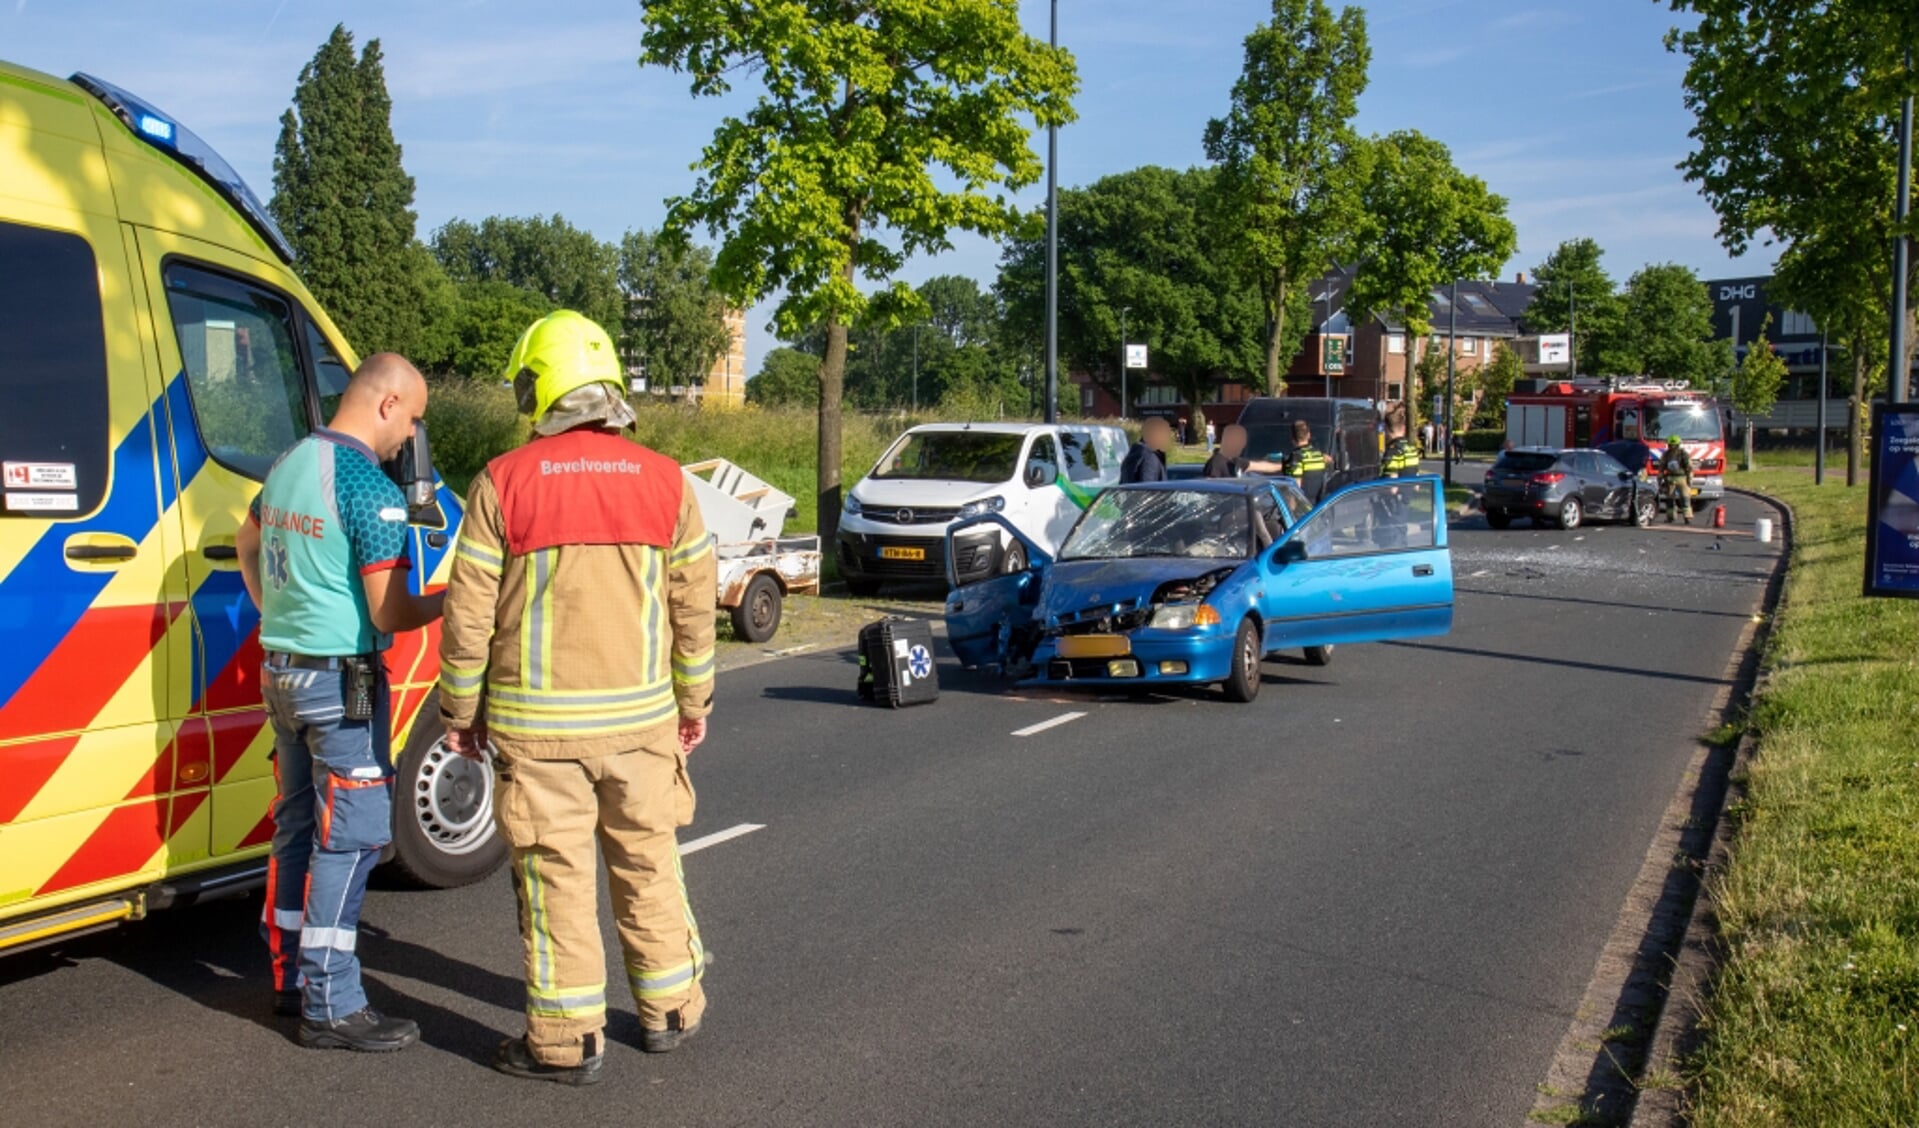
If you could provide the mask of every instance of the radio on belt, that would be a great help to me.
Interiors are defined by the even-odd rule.
[[[859,635],[860,670],[858,692],[861,699],[897,708],[934,702],[939,695],[932,628],[929,621],[889,618],[863,626]]]

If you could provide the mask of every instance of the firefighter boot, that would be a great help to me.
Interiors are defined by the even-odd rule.
[[[683,1025],[682,1011],[676,1010],[667,1015],[667,1028],[662,1030],[646,1029],[642,1032],[642,1050],[647,1053],[663,1054],[669,1053],[678,1048],[680,1044],[696,1035],[701,1030],[702,1021],[694,1020],[691,1025]]]
[[[573,1066],[549,1065],[538,1060],[522,1037],[500,1042],[493,1059],[493,1068],[504,1074],[525,1079],[545,1080],[576,1087],[594,1084],[600,1080],[603,1061],[602,1035],[598,1032],[584,1036],[580,1063]]]

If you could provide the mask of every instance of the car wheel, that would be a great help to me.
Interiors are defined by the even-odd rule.
[[[1500,510],[1488,510],[1485,515],[1488,526],[1496,530],[1503,530],[1509,528],[1513,519],[1510,513]]]
[[[1635,498],[1633,505],[1633,523],[1639,527],[1648,527],[1653,523],[1656,513],[1656,500],[1650,496],[1642,495]]]
[[[493,809],[493,772],[488,764],[467,759],[445,748],[437,694],[428,696],[413,727],[407,747],[399,761],[393,787],[393,867],[405,882],[423,888],[451,888],[476,882],[493,872],[505,860],[509,848],[496,828]]]
[[[1334,645],[1329,645],[1305,647],[1304,653],[1307,665],[1323,667],[1329,665],[1332,660]]]
[[[1263,656],[1259,630],[1252,618],[1248,617],[1241,622],[1234,644],[1231,672],[1223,687],[1226,697],[1231,701],[1243,703],[1251,702],[1257,697],[1261,682],[1261,660]]]
[[[772,575],[762,572],[754,576],[747,586],[740,604],[730,610],[735,637],[740,640],[753,643],[762,643],[772,638],[780,625],[783,611],[783,594],[779,585]]]
[[[1561,502],[1558,508],[1554,522],[1559,528],[1569,530],[1579,528],[1583,515],[1581,504],[1578,498],[1570,496]]]
[[[849,594],[858,598],[870,598],[879,594],[882,585],[879,580],[864,578],[850,578],[845,581]]]
[[[1025,547],[1020,541],[1014,540],[1003,553],[1002,568],[1003,574],[1016,574],[1027,570],[1029,561]]]

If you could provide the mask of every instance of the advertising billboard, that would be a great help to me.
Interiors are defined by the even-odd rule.
[[[1919,405],[1875,403],[1872,420],[1872,452],[1864,594],[1868,596],[1919,598]]]

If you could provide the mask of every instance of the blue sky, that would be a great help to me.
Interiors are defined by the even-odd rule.
[[[637,66],[641,25],[635,0],[383,0],[148,0],[0,0],[0,58],[57,74],[87,70],[143,95],[190,126],[232,162],[264,198],[270,189],[272,146],[299,69],[337,22],[383,45],[397,133],[416,184],[421,237],[452,217],[558,212],[610,241],[630,227],[658,225],[665,199],[691,186],[689,168],[729,103],[690,98],[683,77]],[[1357,125],[1369,132],[1416,128],[1450,145],[1457,163],[1509,199],[1520,247],[1504,274],[1530,269],[1563,239],[1591,235],[1606,249],[1606,266],[1619,281],[1649,262],[1676,261],[1711,277],[1767,272],[1773,256],[1765,247],[1732,261],[1714,238],[1715,216],[1673,166],[1687,151],[1691,120],[1681,98],[1682,60],[1665,52],[1661,38],[1674,19],[1663,0],[1384,0],[1366,5],[1374,58]],[[1271,12],[1269,0],[1061,0],[1061,38],[1080,64],[1079,121],[1060,133],[1060,183],[1069,186],[1146,163],[1183,167],[1203,161],[1199,138],[1207,119],[1223,112],[1247,31]],[[909,280],[952,271],[992,281],[998,252],[984,240],[961,239],[951,253],[909,265]],[[758,310],[748,339],[751,368],[769,344]],[[1028,28],[1046,34],[1047,3],[1023,0]],[[1043,203],[1037,186],[1024,199]]]

